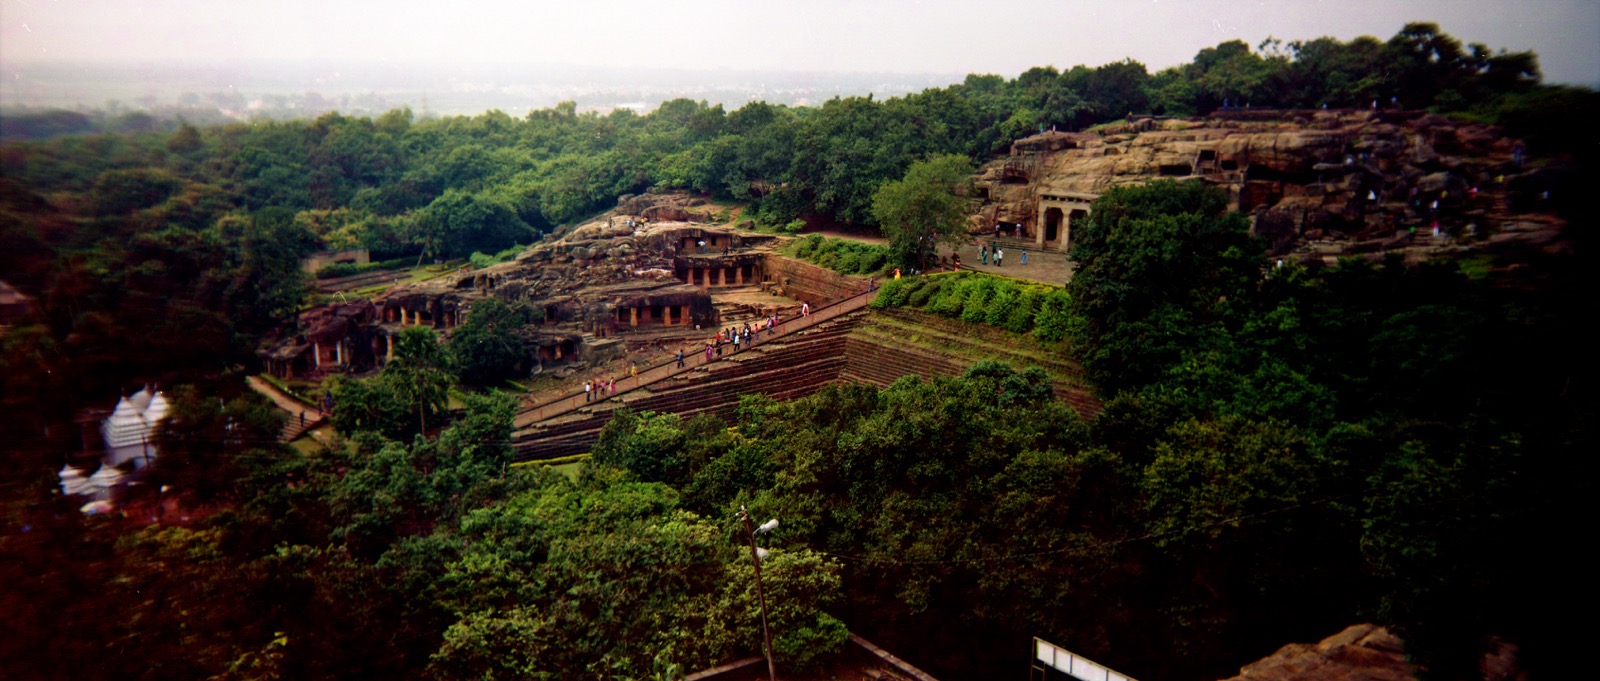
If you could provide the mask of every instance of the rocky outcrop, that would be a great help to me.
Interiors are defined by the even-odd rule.
[[[1296,643],[1285,646],[1270,656],[1241,668],[1240,674],[1226,681],[1415,681],[1414,671],[1406,661],[1401,640],[1386,629],[1372,624],[1359,624],[1350,627],[1316,644]]]
[[[771,237],[738,234],[726,229],[665,219],[695,205],[696,199],[682,194],[650,194],[623,200],[624,208],[577,226],[525,250],[512,262],[427,275],[427,280],[395,287],[366,302],[321,307],[302,315],[302,331],[273,340],[259,352],[281,377],[329,371],[363,371],[383,364],[392,340],[405,326],[425,325],[447,333],[470,317],[473,304],[492,297],[533,309],[543,321],[523,329],[523,335],[544,362],[591,361],[616,352],[618,344],[599,341],[648,330],[652,338],[716,324],[718,313],[705,287],[687,284],[678,274],[681,249],[704,239],[716,245],[705,258],[712,264],[743,268],[743,275],[759,282],[764,255],[748,252],[754,244],[770,245]],[[724,249],[744,249],[739,255],[721,256]]]
[[[703,223],[711,221],[711,214],[702,200],[679,193],[647,193],[640,195],[626,195],[619,198],[617,213],[622,216],[633,216],[652,221],[665,221]]]
[[[1163,179],[1206,182],[1225,189],[1232,207],[1251,215],[1256,230],[1279,254],[1298,253],[1308,258],[1419,248],[1461,248],[1490,241],[1497,234],[1527,235],[1545,251],[1567,247],[1548,233],[1563,226],[1545,214],[1551,178],[1530,163],[1518,162],[1519,144],[1491,126],[1458,122],[1441,116],[1401,111],[1239,111],[1198,119],[1141,119],[1084,133],[1047,132],[1015,142],[1009,156],[984,165],[977,179],[978,198],[972,222],[974,232],[1019,225],[1022,238],[1032,240],[1043,232],[1051,248],[1071,247],[1047,222],[1045,201],[1053,197],[1082,202],[1117,186]]]
[[[1414,681],[1416,669],[1406,660],[1403,642],[1386,628],[1371,624],[1357,624],[1314,644],[1293,643],[1285,646],[1270,656],[1241,668],[1240,674],[1224,681]],[[1486,650],[1478,666],[1482,681],[1527,681],[1528,675],[1520,664],[1518,646],[1496,637],[1488,637]]]

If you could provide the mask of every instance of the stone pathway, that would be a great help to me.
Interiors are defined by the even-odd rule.
[[[1003,266],[996,267],[992,262],[988,265],[980,265],[979,246],[969,242],[954,250],[947,247],[939,249],[940,257],[948,259],[953,252],[960,254],[963,270],[973,270],[1055,285],[1065,285],[1072,275],[1073,265],[1064,252],[1027,249],[1028,265],[1021,264],[1021,249],[1002,246],[1005,255]]]
[[[273,401],[276,406],[287,414],[288,418],[279,438],[281,442],[291,442],[307,432],[323,424],[326,418],[320,410],[284,393],[269,383],[256,376],[248,376],[246,380],[249,387]],[[305,414],[303,425],[301,421],[301,414]]]
[[[581,389],[568,389],[554,398],[525,404],[514,419],[514,427],[520,429],[577,410],[595,402],[618,398],[634,390],[697,368],[703,365],[732,358],[738,355],[725,345],[725,355],[714,355],[708,361],[702,343],[689,345],[684,358],[684,366],[679,369],[674,358],[653,366],[640,368],[637,376],[620,377],[615,380],[616,390],[590,400]],[[770,334],[763,332],[756,345],[806,329],[867,306],[876,292],[864,292],[816,309],[808,315],[781,319]]]

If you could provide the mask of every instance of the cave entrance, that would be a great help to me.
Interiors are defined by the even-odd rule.
[[[1059,238],[1063,219],[1065,216],[1064,211],[1060,208],[1054,207],[1050,207],[1045,210],[1044,219],[1044,227],[1043,242],[1046,244],[1055,243]]]

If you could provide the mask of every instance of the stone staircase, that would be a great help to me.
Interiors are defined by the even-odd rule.
[[[279,440],[286,443],[295,441],[308,432],[326,423],[327,419],[317,411],[307,407],[305,420],[303,426],[298,413],[290,413],[279,435]]]
[[[1016,367],[1041,366],[1054,378],[1052,388],[1056,396],[1087,418],[1099,413],[1101,405],[1081,380],[1081,368],[1047,350],[1015,349],[1015,338],[998,329],[964,323],[921,312],[900,310],[872,311],[863,306],[869,296],[863,295],[821,310],[811,325],[770,337],[734,354],[726,345],[724,354],[709,362],[694,354],[686,357],[687,368],[675,369],[668,364],[642,370],[638,378],[618,381],[618,393],[590,402],[580,395],[560,394],[526,407],[516,418],[513,439],[519,460],[546,459],[588,452],[617,408],[675,414],[686,418],[707,412],[731,421],[742,395],[759,393],[782,401],[812,394],[831,382],[850,381],[883,388],[906,374],[924,377],[958,376],[979,359],[998,359]]]
[[[294,441],[306,433],[326,423],[327,419],[316,407],[285,393],[261,378],[252,376],[246,378],[247,386],[271,400],[277,408],[285,413],[287,417],[284,425],[280,431],[279,440],[286,443]],[[301,413],[305,413],[304,423],[301,422]]]
[[[845,346],[849,332],[868,312],[857,310],[806,329],[774,338],[718,360],[624,393],[517,429],[513,435],[518,460],[543,459],[588,452],[616,408],[675,414],[687,418],[704,412],[731,419],[743,394],[763,394],[781,400],[805,396],[838,379],[845,364]]]

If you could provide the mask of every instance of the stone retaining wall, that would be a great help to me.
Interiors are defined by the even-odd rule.
[[[826,268],[784,256],[768,253],[766,264],[767,281],[775,283],[781,295],[806,302],[815,307],[856,294],[867,288],[867,277],[843,275]]]

